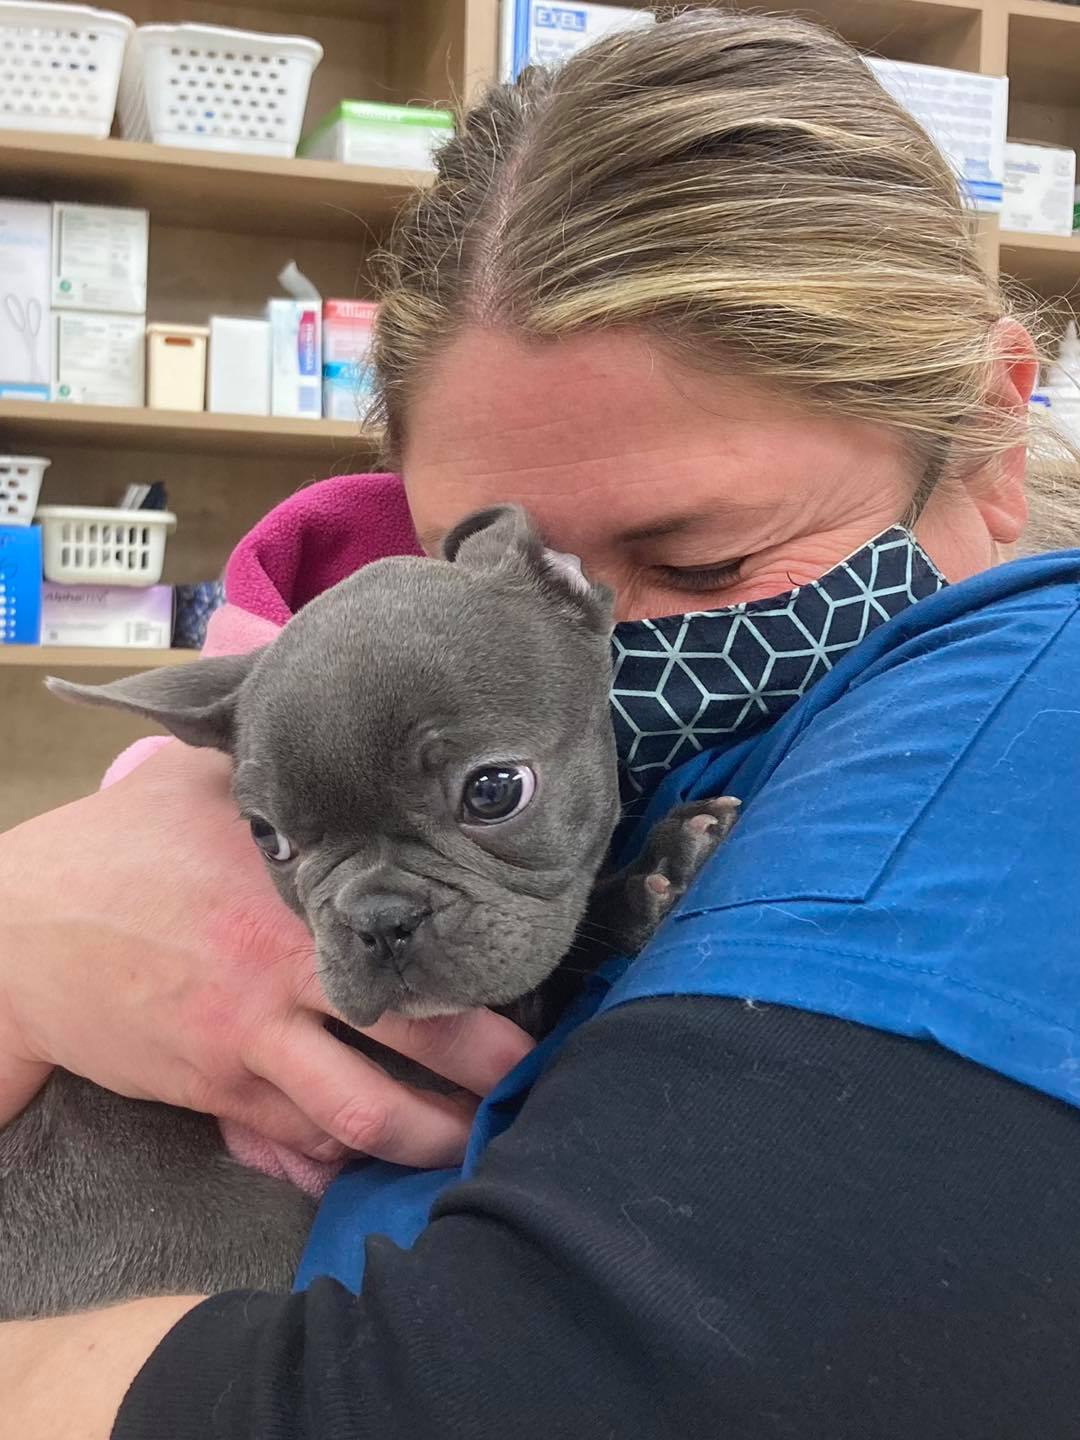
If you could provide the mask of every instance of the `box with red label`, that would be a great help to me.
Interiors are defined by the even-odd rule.
[[[326,300],[323,306],[323,415],[328,418],[363,422],[370,408],[373,392],[370,355],[377,305],[373,302],[350,300]]]
[[[271,330],[271,413],[278,416],[320,418],[322,413],[322,327],[321,304],[318,299],[302,300],[273,298],[268,305]]]

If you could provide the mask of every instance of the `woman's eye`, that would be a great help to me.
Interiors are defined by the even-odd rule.
[[[262,817],[254,816],[249,820],[252,837],[258,847],[269,860],[278,863],[287,862],[295,856],[295,850],[291,841]]]
[[[695,592],[715,592],[735,583],[740,579],[744,558],[711,566],[695,567],[681,567],[661,566],[657,567],[667,587]]]
[[[485,824],[492,824],[507,820],[518,814],[529,804],[535,792],[536,782],[534,772],[525,765],[493,763],[478,768],[469,774],[465,781],[462,798],[462,806],[465,819]]]

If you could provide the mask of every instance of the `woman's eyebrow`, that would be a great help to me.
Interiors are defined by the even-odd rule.
[[[744,523],[749,519],[775,515],[776,505],[752,505],[719,501],[705,510],[661,518],[654,522],[620,531],[616,537],[616,543],[633,544],[692,532],[706,526],[713,526],[729,518]]]

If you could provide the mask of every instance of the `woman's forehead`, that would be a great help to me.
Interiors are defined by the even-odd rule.
[[[538,343],[493,330],[466,330],[443,354],[410,404],[402,469],[421,538],[428,546],[463,514],[481,506],[514,499],[530,508],[544,526],[565,540],[603,535],[645,538],[711,520],[741,527],[794,510],[816,509],[855,468],[866,485],[883,466],[899,480],[909,469],[901,447],[887,431],[859,422],[813,414],[741,374],[712,375],[688,368],[644,332],[612,331]]]

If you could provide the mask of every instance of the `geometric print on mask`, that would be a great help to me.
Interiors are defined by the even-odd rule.
[[[873,630],[913,604],[941,589],[947,583],[906,527],[894,527],[875,538],[817,580],[779,596],[734,606],[615,625],[612,640],[614,671],[611,702],[624,803],[648,796],[670,771],[718,743],[762,727],[786,711],[841,658]]]

